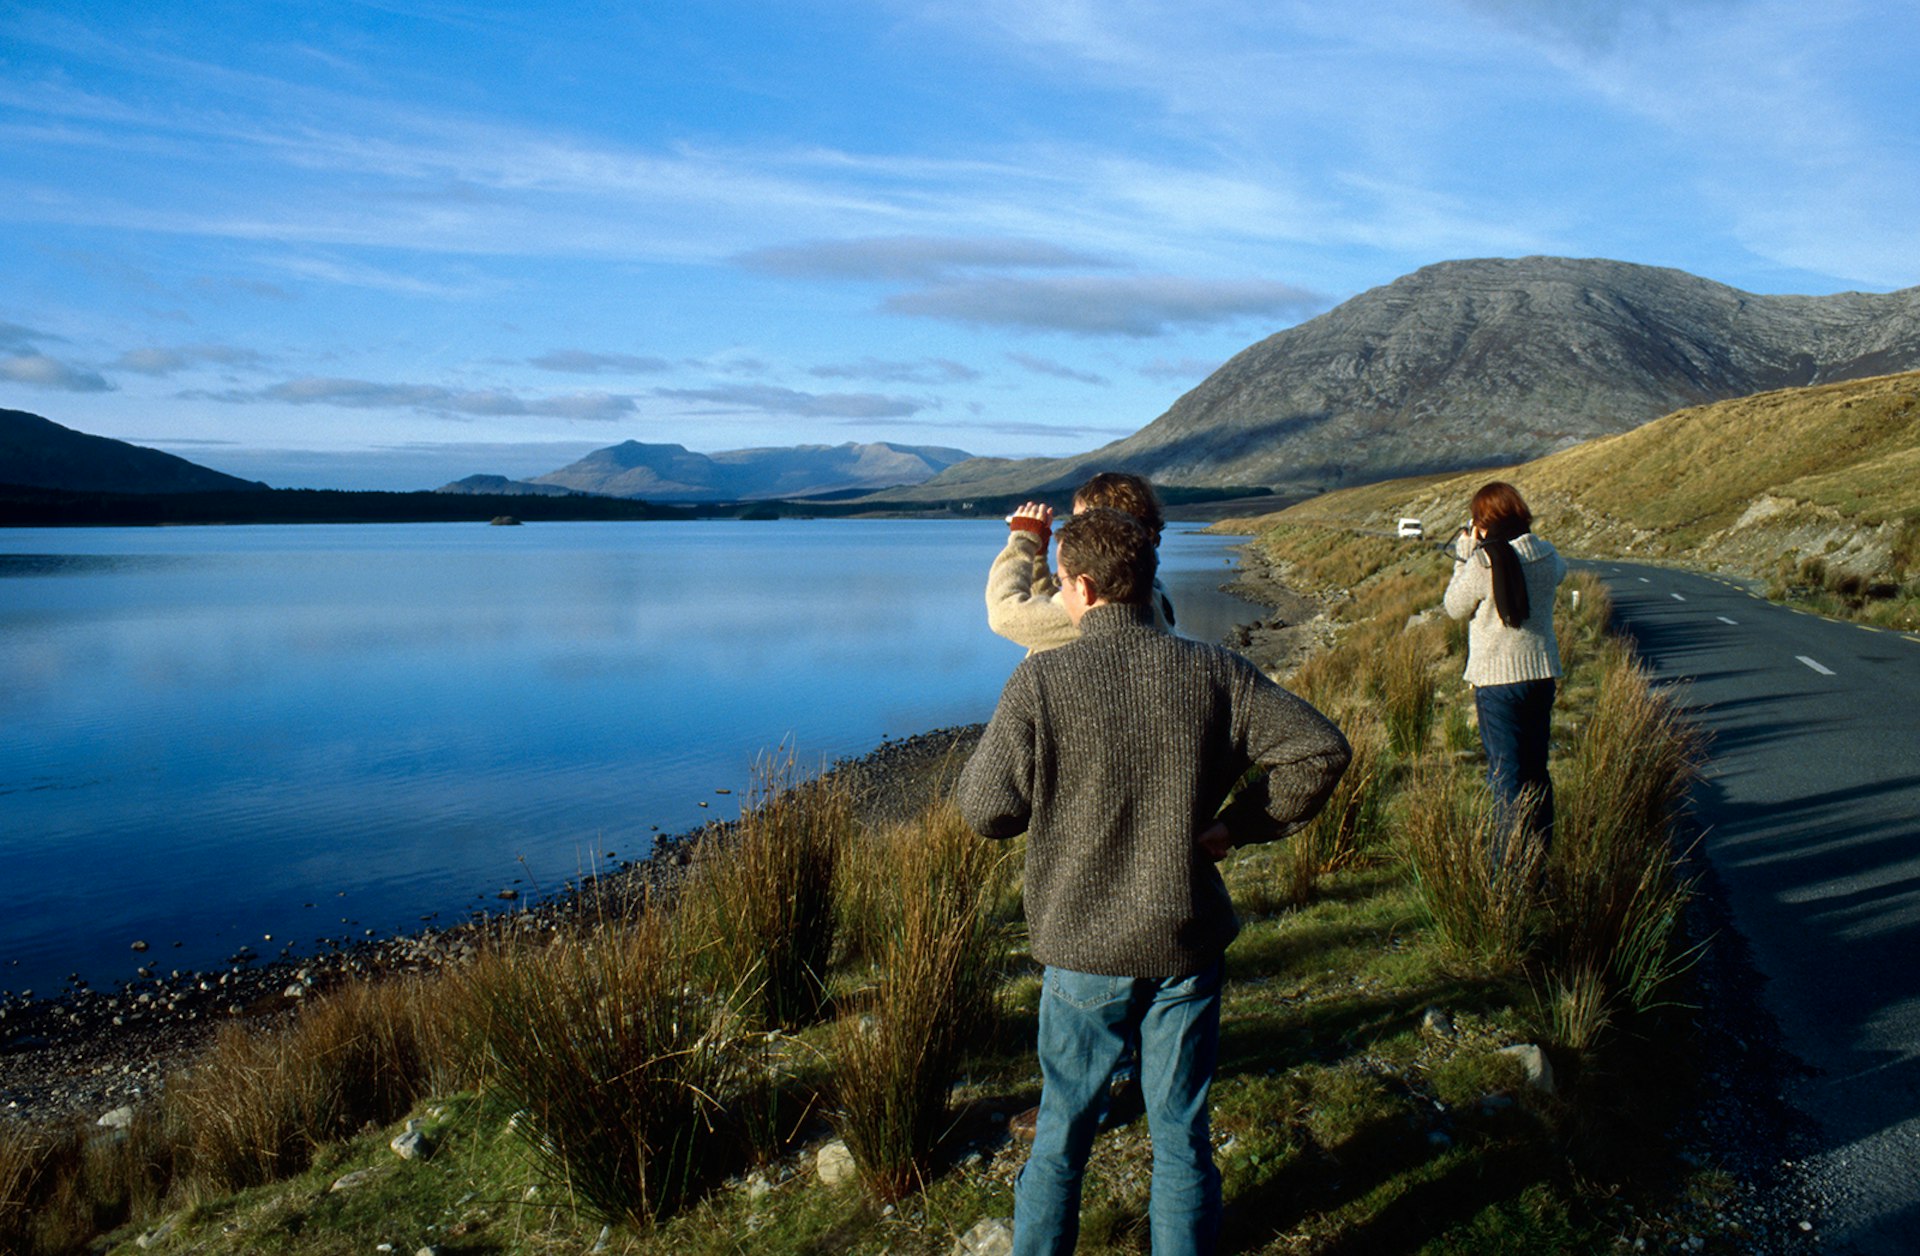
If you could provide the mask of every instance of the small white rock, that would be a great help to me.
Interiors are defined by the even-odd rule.
[[[1013,1249],[1013,1226],[1010,1218],[988,1218],[977,1222],[969,1231],[957,1238],[951,1256],[1011,1256]]]
[[[852,1179],[857,1174],[857,1167],[853,1156],[845,1141],[835,1140],[821,1147],[816,1157],[816,1171],[821,1181],[828,1185],[836,1185]]]
[[[330,1193],[350,1190],[366,1184],[379,1176],[382,1171],[378,1167],[353,1171],[334,1181],[329,1188]]]
[[[1555,1089],[1551,1065],[1541,1048],[1535,1044],[1517,1044],[1501,1048],[1499,1053],[1514,1058],[1520,1062],[1531,1085],[1544,1092],[1551,1093]]]
[[[127,1129],[132,1125],[134,1118],[134,1112],[131,1106],[120,1106],[98,1117],[97,1125],[108,1128],[122,1130]]]

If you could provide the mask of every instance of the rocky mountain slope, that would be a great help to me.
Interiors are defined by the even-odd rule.
[[[1920,367],[1920,287],[1881,295],[1772,296],[1749,293],[1675,270],[1609,261],[1537,257],[1446,262],[1427,267],[1247,348],[1138,433],[1083,455],[997,469],[965,464],[917,490],[918,497],[1005,493],[1071,485],[1095,469],[1130,469],[1178,485],[1264,485],[1295,494],[1399,476],[1525,460],[1595,437],[1626,431],[1677,408],[1774,389],[1866,377]]]
[[[0,484],[88,493],[159,494],[266,490],[266,485],[221,473],[167,453],[108,438],[78,432],[29,412],[0,408]]]
[[[707,454],[691,451],[678,444],[652,444],[630,441],[592,453],[567,467],[533,479],[530,484],[666,503],[729,501],[803,497],[919,484],[971,456],[958,449],[901,445],[885,442],[746,449]]]

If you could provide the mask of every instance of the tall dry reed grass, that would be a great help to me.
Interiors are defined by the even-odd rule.
[[[430,1090],[432,1066],[447,1033],[434,999],[423,996],[423,983],[412,980],[350,984],[303,1007],[290,1026],[263,1029],[226,1025],[192,1066],[169,1080],[162,1101],[162,1115],[180,1175],[200,1191],[222,1192],[265,1182],[306,1167],[319,1145],[348,1136],[369,1121],[382,1125],[397,1119]]]
[[[1671,980],[1690,964],[1695,952],[1680,943],[1679,922],[1694,889],[1675,869],[1680,853],[1675,847],[1688,791],[1696,778],[1705,748],[1701,734],[1682,719],[1671,700],[1653,689],[1648,674],[1623,644],[1606,645],[1594,714],[1562,765],[1550,886],[1556,906],[1547,945],[1551,965],[1569,986],[1582,972],[1603,976],[1607,999],[1579,999],[1583,1006],[1610,1006],[1615,999],[1638,1011],[1660,1003]],[[1591,1039],[1601,1026],[1594,1025],[1580,1035]]]
[[[1444,628],[1432,621],[1408,627],[1392,636],[1386,643],[1373,670],[1371,687],[1378,700],[1381,715],[1393,753],[1403,758],[1414,758],[1427,748],[1437,709],[1438,680],[1434,669],[1444,654]]]
[[[1001,849],[973,835],[950,802],[941,801],[915,823],[874,836],[864,855],[872,874],[891,889],[891,904],[877,912],[867,950],[880,969],[875,981],[850,1001],[832,1036],[839,1130],[854,1154],[864,1185],[882,1201],[898,1200],[923,1181],[946,1120],[947,1097],[961,1061],[990,1016],[1001,960],[1000,927],[993,911],[1003,873]]]
[[[707,965],[671,911],[648,906],[629,922],[610,921],[536,945],[504,946],[451,977],[474,1056],[485,1063],[485,1088],[518,1110],[512,1124],[536,1156],[587,1212],[608,1221],[645,1226],[672,1212],[740,1162],[742,1141],[731,1127],[731,1107],[755,1081],[752,1036],[730,999],[709,993],[699,980]]]
[[[1530,956],[1536,938],[1545,852],[1524,830],[1524,808],[1501,809],[1481,783],[1466,784],[1454,771],[1428,766],[1411,776],[1399,809],[1401,847],[1423,902],[1442,941],[1461,959],[1496,970],[1518,970]],[[1503,861],[1495,864],[1494,851],[1504,850]]]
[[[1373,721],[1344,715],[1335,718],[1348,738],[1353,757],[1321,812],[1289,840],[1287,848],[1275,865],[1279,880],[1276,896],[1285,904],[1298,908],[1309,904],[1321,878],[1359,864],[1386,838],[1386,809],[1393,785],[1389,764],[1383,751],[1384,734]]]
[[[699,872],[683,893],[689,930],[703,935],[719,968],[718,983],[725,988],[747,991],[750,1014],[763,1027],[798,1028],[817,1020],[824,1004],[838,921],[835,893],[838,864],[854,830],[854,802],[850,788],[837,776],[798,782],[791,756],[759,764],[751,800],[731,834],[704,842],[696,854]]]

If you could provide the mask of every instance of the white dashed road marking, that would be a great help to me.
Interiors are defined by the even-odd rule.
[[[1726,624],[1734,626],[1738,626],[1738,622],[1725,616],[1716,616],[1720,621]]]
[[[1642,583],[1646,583],[1651,584],[1651,579],[1644,577],[1638,577],[1639,581]]]
[[[1676,601],[1685,602],[1687,599],[1681,594],[1676,592],[1669,595]]]
[[[1797,660],[1816,672],[1820,674],[1829,676],[1836,675],[1833,671],[1810,657],[1804,656],[1796,656]]]

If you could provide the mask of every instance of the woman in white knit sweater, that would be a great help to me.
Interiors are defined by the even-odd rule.
[[[1555,590],[1566,574],[1566,563],[1549,543],[1531,533],[1532,514],[1513,485],[1495,481],[1482,487],[1471,501],[1471,521],[1456,540],[1457,564],[1444,596],[1445,611],[1454,619],[1469,619],[1469,648],[1465,679],[1472,685],[1487,762],[1487,779],[1505,815],[1521,807],[1526,831],[1545,847],[1552,841],[1553,792],[1547,764],[1551,712],[1561,668],[1553,624]],[[1496,868],[1505,858],[1503,839],[1493,853]]]

